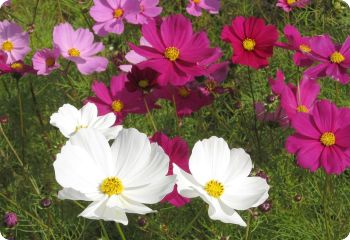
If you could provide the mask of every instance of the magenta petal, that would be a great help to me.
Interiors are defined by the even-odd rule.
[[[134,44],[130,43],[129,42],[130,47],[138,54],[147,58],[149,58],[151,59],[153,58],[160,59],[165,57],[159,52],[153,48],[146,46],[135,46]]]
[[[314,123],[311,116],[309,114],[303,113],[298,113],[293,117],[292,122],[292,127],[299,133],[310,138],[315,139],[319,139],[319,138],[321,134],[318,130],[316,125]]]
[[[330,147],[325,147],[322,153],[321,158],[321,162],[322,166],[328,175],[329,174],[339,174],[343,172],[345,168],[345,165],[344,160],[348,159],[348,158],[338,147],[334,146]]]
[[[313,172],[317,170],[320,166],[320,158],[322,151],[325,148],[318,142],[312,142],[314,143],[309,143],[304,145],[304,147],[300,149],[297,153],[297,161],[298,165],[304,168],[309,169]],[[303,142],[299,143],[302,144],[302,143]]]
[[[347,126],[346,128],[340,129],[336,132],[335,131],[336,140],[336,144],[340,146],[345,148],[349,148],[350,146],[350,126]]]
[[[147,24],[143,25],[142,29],[142,33],[144,37],[150,44],[152,46],[160,52],[164,52],[166,47],[165,46],[160,34],[159,30],[157,28],[155,20],[151,21]]]
[[[114,97],[118,94],[117,93],[123,90],[125,86],[125,83],[127,80],[126,74],[121,74],[117,76],[113,76],[110,83],[110,90],[113,98]]]
[[[163,198],[162,202],[165,201],[176,207],[181,207],[185,205],[190,202],[190,199],[183,197],[178,193],[177,189],[177,185],[175,185],[174,188],[174,190]]]
[[[94,81],[92,85],[92,90],[98,98],[106,104],[110,105],[112,102],[113,101],[108,89],[104,83],[96,81]]]
[[[178,47],[182,46],[186,44],[190,41],[193,34],[191,21],[189,20],[182,15],[173,15],[166,18],[161,25],[160,29],[162,38],[166,47],[170,47],[173,46]]]
[[[322,133],[327,132],[332,132],[335,130],[338,113],[338,110],[334,104],[327,100],[322,100],[317,104],[315,105],[313,110],[312,113],[314,121],[317,126],[317,127]]]

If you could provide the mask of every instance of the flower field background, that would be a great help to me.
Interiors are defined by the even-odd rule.
[[[278,69],[282,70],[287,82],[295,84],[301,79],[304,68],[293,65],[293,52],[275,47],[268,67],[258,70],[231,63],[232,48],[220,38],[223,27],[231,24],[232,19],[238,16],[263,18],[268,23],[276,26],[279,33],[279,41],[286,42],[283,32],[285,26],[292,23],[303,35],[312,36],[328,33],[336,43],[343,43],[350,32],[350,8],[341,0],[314,0],[305,8],[286,13],[276,6],[276,0],[222,0],[219,14],[213,16],[204,11],[201,17],[190,16],[186,11],[187,0],[161,0],[159,4],[163,9],[161,16],[181,14],[190,19],[195,31],[206,31],[212,47],[221,47],[223,54],[221,60],[230,62],[228,75],[222,85],[232,90],[216,95],[213,103],[184,118],[178,117],[172,103],[162,100],[158,102],[161,108],[142,115],[130,114],[122,121],[123,127],[136,129],[151,136],[159,130],[172,137],[180,136],[192,147],[199,140],[215,136],[224,138],[231,148],[242,148],[249,153],[254,164],[252,175],[266,173],[270,187],[268,202],[263,206],[245,211],[238,211],[249,227],[244,228],[240,226],[211,220],[207,213],[207,205],[197,197],[180,209],[167,203],[154,204],[151,208],[159,211],[142,216],[128,214],[129,224],[121,227],[127,239],[254,239],[263,240],[296,239],[310,240],[319,239],[336,240],[344,239],[350,231],[350,171],[346,170],[341,175],[327,175],[320,169],[313,173],[297,166],[295,157],[285,150],[286,139],[293,133],[293,129],[271,122],[261,121],[256,117],[254,103],[261,102],[269,110],[275,110],[280,101],[272,95],[269,79],[275,77]],[[108,70],[83,76],[75,66],[60,58],[61,71],[54,71],[48,76],[25,75],[19,78],[14,74],[0,74],[0,215],[13,211],[18,217],[18,224],[11,228],[4,224],[0,226],[0,232],[9,239],[110,239],[121,239],[114,222],[91,220],[77,216],[88,204],[82,201],[59,200],[56,193],[62,188],[56,181],[53,163],[67,139],[50,122],[50,116],[66,103],[82,108],[85,99],[94,95],[90,87],[95,79],[108,85],[111,77],[120,74],[118,66],[127,63],[123,56],[130,50],[129,43],[139,44],[141,33],[139,25],[126,24],[122,35],[111,34],[105,37],[95,36],[95,41],[103,42],[105,48],[101,55],[109,60]],[[13,20],[29,33],[31,52],[24,61],[29,63],[36,50],[52,47],[52,35],[54,27],[60,23],[69,22],[75,29],[80,27],[92,29],[94,22],[88,13],[94,1],[52,0],[13,0],[11,6],[0,8],[0,20]],[[321,87],[319,99],[328,99],[342,107],[350,107],[350,88],[324,76],[318,81]]]

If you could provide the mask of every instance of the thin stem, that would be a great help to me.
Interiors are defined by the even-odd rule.
[[[173,102],[175,115],[175,129],[177,133],[179,126],[179,118],[177,113],[177,109],[176,100],[174,95],[172,95]]]
[[[23,111],[23,107],[21,95],[19,84],[19,79],[16,79],[16,85],[18,97],[18,101],[20,114],[19,113],[20,117],[20,124],[21,132],[22,140],[25,134],[24,132],[24,128]]]
[[[250,211],[249,210],[249,214],[247,224],[245,238],[245,240],[250,240],[251,238],[251,229],[252,215]]]
[[[329,206],[331,194],[331,175],[327,174],[325,175],[324,190],[323,200],[324,214],[325,222],[326,234],[326,238],[327,240],[331,240],[334,239],[332,235],[330,223]]]
[[[155,132],[157,132],[158,131],[155,123],[151,112],[150,111],[148,104],[145,98],[145,97],[143,98],[144,102],[147,112],[148,117]]]
[[[42,118],[42,116],[40,110],[39,110],[37,101],[33,85],[33,82],[31,78],[29,81],[29,82],[31,94],[32,95],[32,99],[34,104],[34,108],[38,119],[41,126],[43,127],[44,125]]]
[[[37,0],[35,7],[32,21],[31,25],[33,25],[35,22],[37,14],[37,10],[39,5],[39,1],[41,0]]]
[[[180,239],[184,239],[183,237],[191,230],[192,226],[197,220],[201,215],[203,211],[203,209],[206,209],[204,208],[200,210],[199,210],[197,214],[195,216],[187,226],[183,232],[181,233],[177,239],[182,240]]]
[[[119,223],[116,223],[116,227],[120,236],[122,240],[126,240],[126,238],[122,229]]]
[[[108,233],[102,221],[99,221],[99,223],[101,227],[103,235],[104,238],[102,239],[106,240],[105,239],[110,240]]]

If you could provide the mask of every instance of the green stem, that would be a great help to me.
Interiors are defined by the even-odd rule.
[[[104,239],[103,237],[103,239],[106,240],[110,240],[108,233],[102,221],[99,221],[99,223],[101,227]]]
[[[44,124],[41,113],[39,109],[38,104],[36,97],[35,90],[34,92],[33,82],[31,78],[29,81],[30,89],[30,91],[31,93],[34,106],[35,111],[38,119],[41,126],[42,128],[44,125]]]
[[[324,212],[325,223],[326,233],[326,239],[328,240],[332,240],[334,239],[332,235],[331,229],[330,222],[329,205],[331,196],[331,184],[332,178],[331,180],[331,175],[327,174],[326,175],[325,177],[324,188],[323,202]]]
[[[250,240],[251,238],[251,229],[252,215],[249,210],[249,213],[247,225],[246,229],[245,240]]]
[[[145,97],[143,98],[144,102],[147,112],[148,117],[153,128],[156,133],[158,131],[155,123],[151,112],[149,108],[148,104],[145,98]]]
[[[119,223],[116,223],[116,227],[120,236],[122,240],[126,240],[126,238],[122,229]]]
[[[185,238],[183,237],[191,230],[192,226],[197,220],[201,215],[203,211],[203,209],[199,210],[198,212],[195,216],[187,226],[183,232],[181,233],[177,239],[181,240]]]

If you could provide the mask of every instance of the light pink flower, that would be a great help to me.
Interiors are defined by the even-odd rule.
[[[202,12],[202,9],[207,10],[209,13],[214,14],[218,14],[220,7],[220,0],[189,0],[189,2],[186,8],[187,13],[194,16],[201,16]]]
[[[60,66],[57,60],[58,60],[60,53],[59,49],[58,48],[52,49],[54,50],[48,49],[47,48],[38,51],[35,53],[32,59],[33,64],[33,68],[36,70],[38,75],[48,75],[54,70],[60,67]]]
[[[310,0],[278,0],[276,6],[282,8],[285,12],[289,12],[293,10],[293,8],[305,8],[310,2]]]
[[[138,0],[139,2],[139,11],[135,13],[130,15],[127,19],[128,22],[135,24],[144,24],[148,23],[149,20],[158,16],[162,12],[162,8],[157,6],[159,4],[159,0]]]

